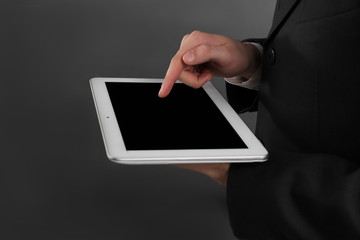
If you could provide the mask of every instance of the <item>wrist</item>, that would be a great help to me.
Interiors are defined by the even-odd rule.
[[[253,44],[254,43],[247,42],[243,42],[244,48],[245,48],[246,56],[247,56],[249,61],[247,69],[241,74],[241,76],[247,79],[249,79],[254,75],[261,64],[262,58],[262,54],[258,47]]]

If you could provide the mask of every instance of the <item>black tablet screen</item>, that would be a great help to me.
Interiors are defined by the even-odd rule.
[[[161,83],[129,83],[107,82],[106,85],[124,141],[127,150],[164,150],[187,149],[221,149],[248,148],[213,102],[203,89],[193,89],[183,84],[176,84],[169,96],[163,99],[158,97],[158,93]]]

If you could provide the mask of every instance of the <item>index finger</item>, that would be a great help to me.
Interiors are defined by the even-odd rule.
[[[166,97],[171,91],[172,88],[175,83],[179,78],[181,73],[183,70],[185,66],[182,60],[182,56],[178,54],[176,54],[172,59],[165,77],[162,83],[158,96],[162,98]]]
[[[222,36],[218,35],[205,33],[198,31],[194,31],[190,34],[185,35],[183,39],[179,50],[176,55],[172,58],[171,62],[163,82],[160,90],[158,96],[162,98],[167,96],[171,91],[172,87],[179,78],[182,72],[186,66],[182,58],[185,53],[190,50],[198,46],[203,44],[218,45],[222,44],[224,41]]]

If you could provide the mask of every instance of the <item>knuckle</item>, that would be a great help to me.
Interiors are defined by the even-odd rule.
[[[183,37],[181,41],[180,48],[181,48],[188,38],[189,36],[189,34],[187,34],[184,36]]]
[[[195,82],[197,83],[194,83],[192,87],[195,89],[199,89],[202,85],[200,82]]]
[[[183,36],[182,41],[184,41],[188,38],[190,34],[187,34]]]
[[[200,45],[198,48],[201,53],[204,54],[209,54],[211,49],[210,48],[208,45]]]
[[[192,31],[191,35],[198,36],[196,35],[201,35],[202,32],[198,30],[193,30],[195,31]]]
[[[185,84],[186,85],[192,88],[197,89],[201,87],[202,86],[201,83],[195,80],[191,77],[181,74],[179,78],[179,80]]]
[[[201,31],[195,30],[191,32],[191,35],[198,35],[200,32]]]
[[[195,40],[197,40],[201,38],[202,32],[198,31],[199,30],[194,30],[190,35],[190,37],[194,39]]]
[[[172,63],[177,62],[179,58],[178,55],[176,55],[172,57],[171,62]]]

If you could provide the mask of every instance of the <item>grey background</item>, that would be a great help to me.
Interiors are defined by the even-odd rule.
[[[161,78],[165,74],[169,61],[178,48],[182,36],[196,29],[228,36],[237,39],[266,36],[271,23],[275,0],[198,0],[152,0],[1,0],[0,5],[0,110],[0,239],[228,239],[234,239],[230,228],[227,214],[224,189],[205,176],[171,166],[134,166],[118,165],[107,160],[88,82],[91,77],[152,77]],[[249,114],[242,116],[253,130],[255,121],[255,114]],[[214,79],[214,83],[224,95],[224,84],[222,79]]]

